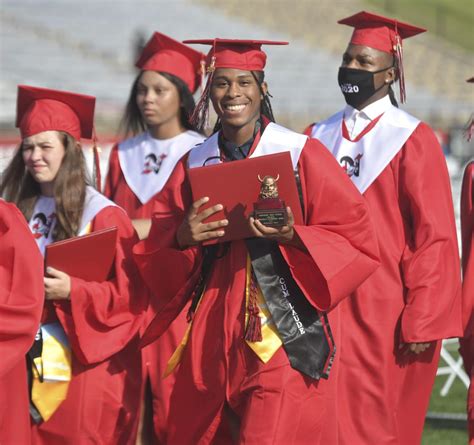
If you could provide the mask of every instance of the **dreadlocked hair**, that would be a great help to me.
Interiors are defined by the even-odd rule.
[[[262,97],[261,108],[261,115],[265,116],[270,122],[275,122],[272,106],[270,100],[271,97],[273,97],[268,91],[265,93],[262,86],[265,76],[264,71],[251,71],[251,73],[257,83]],[[213,132],[214,134],[222,128],[221,123],[219,118],[218,118],[214,127]]]
[[[261,114],[267,118],[272,122],[275,122],[272,106],[270,100],[271,97],[273,97],[267,90],[266,94],[263,90],[262,85],[264,81],[265,75],[263,71],[251,71],[252,75],[255,79],[258,85],[261,94],[263,98],[261,105]]]

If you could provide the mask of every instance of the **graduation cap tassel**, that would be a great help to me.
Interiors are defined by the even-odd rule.
[[[467,141],[470,142],[474,133],[474,117],[471,117],[470,121],[467,126],[465,133]]]
[[[474,133],[474,114],[472,114],[465,130],[465,135],[468,142],[470,142]],[[469,83],[474,83],[474,77],[472,77],[468,79],[465,81]]]
[[[199,89],[201,97],[202,96],[204,91],[205,86],[206,68],[206,63],[205,59],[202,59],[200,62],[200,84]]]
[[[92,150],[93,148],[94,167],[93,169],[95,180],[96,189],[100,192],[101,190],[101,178],[100,163],[99,148],[97,145],[97,138],[95,130],[95,126],[93,129],[93,145]]]
[[[403,57],[403,50],[401,41],[400,36],[396,32],[396,43],[394,48],[395,52],[395,56],[397,60],[398,64],[399,87],[400,91],[400,99],[401,103],[406,103],[406,91],[404,74]]]
[[[262,341],[261,319],[259,315],[259,308],[257,302],[257,295],[258,291],[255,277],[252,272],[250,281],[249,294],[249,299],[247,307],[248,317],[248,321],[245,333],[245,340],[252,342],[258,342]]]
[[[191,124],[199,131],[203,131],[204,129],[209,128],[209,99],[210,89],[215,69],[215,57],[213,56],[211,60],[211,64],[207,70],[206,70],[209,74],[206,85],[199,101],[196,106],[190,119]]]

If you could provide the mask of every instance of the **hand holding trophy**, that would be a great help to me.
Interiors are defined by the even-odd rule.
[[[277,182],[281,177],[265,176],[262,179],[259,174],[257,177],[261,184],[258,201],[254,203],[254,211],[249,220],[251,230],[255,237],[272,239],[281,243],[294,245],[299,248],[301,244],[298,237],[295,237],[295,232],[293,228],[294,222],[294,217],[290,207],[286,206],[284,201],[279,198]]]
[[[277,228],[287,225],[288,221],[288,214],[285,206],[285,202],[279,198],[277,183],[279,179],[279,175],[275,178],[271,176],[264,176],[263,180],[258,174],[258,179],[261,183],[260,192],[258,201],[254,203],[254,218],[259,221],[265,226]]]

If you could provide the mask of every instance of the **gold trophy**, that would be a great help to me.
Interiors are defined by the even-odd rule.
[[[254,218],[259,220],[265,226],[277,228],[287,225],[288,219],[285,202],[279,198],[277,183],[279,179],[279,175],[275,178],[271,176],[264,176],[263,180],[258,174],[258,179],[261,183],[258,201],[254,203]]]

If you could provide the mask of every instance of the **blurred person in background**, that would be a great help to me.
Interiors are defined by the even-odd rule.
[[[179,445],[233,443],[215,440],[219,427],[230,419],[235,443],[286,444],[320,443],[321,423],[330,402],[326,398],[328,387],[337,385],[337,354],[331,345],[338,342],[339,321],[337,305],[378,267],[377,250],[371,222],[363,199],[340,169],[328,151],[320,143],[275,124],[264,74],[266,55],[260,47],[264,44],[287,44],[259,40],[208,39],[184,42],[212,45],[206,63],[210,76],[192,119],[199,129],[204,129],[211,101],[218,118],[213,135],[190,151],[177,166],[157,200],[149,237],[134,248],[135,259],[146,282],[154,291],[159,305],[156,316],[144,334],[142,342],[152,341],[191,300],[190,327],[169,363],[168,372],[176,372],[176,381],[170,403],[167,443]],[[206,218],[224,209],[218,202],[204,210],[208,197],[192,195],[187,170],[224,162],[231,162],[282,152],[290,152],[296,182],[301,185],[301,200],[305,213],[305,224],[296,224],[288,207],[288,225],[278,228],[269,227],[251,217],[247,223],[253,237],[206,245],[207,240],[218,241],[226,232],[227,218],[207,223]],[[292,296],[307,329],[299,330],[287,300]],[[245,182],[247,178],[229,176],[229,181]]]
[[[203,141],[204,136],[196,132],[189,121],[195,105],[192,95],[200,85],[201,65],[203,54],[163,34],[155,32],[144,48],[136,64],[140,71],[133,84],[121,125],[124,134],[133,136],[117,144],[112,148],[109,169],[104,194],[124,208],[132,219],[140,238],[144,238],[148,235],[154,198],[164,186],[177,162],[193,146]]]
[[[144,48],[136,64],[140,71],[133,84],[122,124],[125,134],[134,136],[115,145],[111,153],[109,170],[105,187],[105,195],[124,208],[133,222],[141,239],[148,236],[155,199],[164,186],[180,158],[195,145],[203,141],[204,136],[195,131],[189,120],[195,105],[192,93],[196,92],[201,80],[201,62],[203,54],[163,34],[155,32]],[[175,376],[162,379],[166,364],[181,340],[187,326],[184,312],[159,339],[142,350],[144,385],[144,401],[141,411],[142,422],[139,435],[145,444],[153,438],[153,443],[166,443],[165,429],[170,398]]]
[[[474,373],[474,368],[473,364],[474,358],[474,238],[474,160],[471,160],[466,167],[464,174],[461,192],[461,225],[462,247],[463,291],[463,315],[464,337],[460,339],[460,351],[463,358],[466,372],[470,378],[471,382],[468,393],[467,411],[468,413],[468,427],[470,444],[474,444],[474,387],[473,383]],[[467,138],[469,142],[472,138],[474,129],[474,122],[472,117],[467,128]],[[468,82],[474,83],[474,77],[468,80]]]
[[[463,358],[466,372],[471,379],[471,383],[469,388],[467,409],[468,413],[468,423],[470,443],[474,443],[474,388],[473,383],[474,371],[473,367],[474,353],[474,244],[473,240],[474,228],[474,161],[470,161],[465,170],[463,181],[461,199],[461,223],[462,245],[463,287],[463,315],[464,337],[460,339],[460,351]]]
[[[16,207],[0,198],[0,375],[0,444],[5,445],[30,444],[31,440],[30,433],[28,382],[27,374],[26,355],[34,342],[40,321],[44,300],[43,269],[43,260],[23,216]]]
[[[365,198],[375,222],[381,253],[382,266],[349,298],[342,302],[343,333],[340,344],[341,356],[337,412],[329,414],[338,417],[338,429],[325,431],[326,444],[419,444],[432,388],[435,379],[442,339],[459,336],[461,329],[461,299],[459,257],[450,182],[443,153],[434,133],[427,125],[398,108],[392,85],[399,80],[401,101],[405,100],[405,91],[401,41],[426,30],[395,20],[362,11],[338,22],[355,28],[339,69],[338,82],[347,103],[345,109],[326,120],[307,128],[307,133],[323,142]]]
[[[31,420],[32,444],[56,445],[117,444],[134,444],[138,421],[141,381],[141,356],[138,347],[138,333],[147,301],[131,257],[131,250],[137,238],[131,222],[124,211],[89,185],[80,138],[92,138],[95,98],[68,92],[19,85],[17,103],[17,125],[20,129],[22,142],[5,172],[0,191],[6,199],[17,204],[30,226],[40,251],[44,254],[46,246],[53,242],[116,226],[118,230],[115,256],[108,282],[89,282],[52,268],[47,268],[44,280],[45,302],[38,339],[30,350]],[[99,252],[96,261],[101,261]]]

